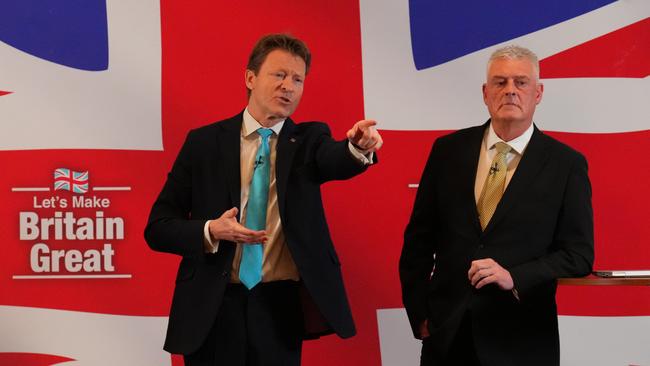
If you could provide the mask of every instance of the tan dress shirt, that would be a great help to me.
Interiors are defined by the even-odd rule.
[[[276,148],[279,134],[284,122],[283,121],[276,124],[271,128],[274,132],[269,139],[271,168],[269,192],[269,199],[267,209],[266,228],[268,240],[264,246],[262,266],[262,282],[266,282],[282,280],[299,280],[299,272],[287,247],[279,213],[276,178]],[[249,190],[252,176],[255,157],[262,138],[255,132],[262,127],[245,109],[241,134],[240,156],[241,188],[241,223],[245,226]],[[242,246],[248,244],[237,244],[231,275],[231,282],[239,282],[239,268],[241,260]]]
[[[526,148],[532,136],[534,129],[533,124],[520,136],[512,140],[507,142],[498,137],[491,124],[490,124],[484,135],[480,152],[479,160],[475,182],[475,202],[478,203],[483,187],[491,165],[496,153],[495,143],[503,141],[513,148],[506,156],[506,161],[508,165],[506,175],[505,187],[507,187],[514,174]]]

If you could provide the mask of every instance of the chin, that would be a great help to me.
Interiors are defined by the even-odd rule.
[[[278,118],[283,119],[289,118],[288,117],[292,114],[287,111],[283,111],[285,110],[281,111],[277,111],[275,114]]]
[[[500,113],[502,114],[498,115],[498,118],[504,121],[516,121],[522,119],[522,116],[518,113]]]
[[[279,111],[278,110],[278,115],[282,116],[282,118],[287,118],[291,115],[292,115],[295,109],[283,109]]]

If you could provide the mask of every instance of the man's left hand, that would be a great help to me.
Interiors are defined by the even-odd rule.
[[[492,259],[490,258],[489,258],[472,261],[471,266],[468,272],[468,277],[472,285],[477,289],[479,289],[488,284],[495,283],[501,290],[512,290],[514,286],[513,280],[509,272]]]
[[[378,123],[373,120],[361,120],[354,125],[347,133],[348,140],[356,147],[366,153],[374,152],[380,149],[383,144],[383,141],[378,131],[373,127]]]

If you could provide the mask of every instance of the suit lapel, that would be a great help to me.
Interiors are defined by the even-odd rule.
[[[243,121],[243,116],[240,112],[240,114],[228,120],[219,123],[218,125],[221,129],[217,136],[220,149],[219,159],[224,165],[226,169],[221,171],[217,170],[218,174],[222,174],[227,180],[227,184],[230,196],[233,206],[239,208],[241,197],[240,150],[241,140],[241,128]]]
[[[296,126],[291,119],[287,119],[284,124],[278,138],[276,161],[276,169],[277,189],[279,209],[281,218],[285,217],[284,212],[288,180],[293,160],[298,147],[301,141],[295,136],[295,132]]]
[[[484,234],[488,234],[496,224],[505,217],[507,213],[514,203],[520,200],[521,196],[526,194],[526,188],[530,186],[546,162],[548,155],[543,135],[535,125],[533,134],[512,178],[505,191],[503,196],[496,209],[494,214],[484,232]]]
[[[468,212],[467,217],[471,217],[472,223],[478,234],[482,233],[475,200],[475,184],[477,169],[479,161],[481,148],[485,130],[489,124],[489,120],[485,124],[472,130],[468,137],[467,143],[462,145],[458,153],[460,157],[459,174],[459,178],[458,182],[462,185],[462,197],[466,197],[466,201],[462,203],[467,208]]]

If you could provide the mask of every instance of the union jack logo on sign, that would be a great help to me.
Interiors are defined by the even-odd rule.
[[[54,171],[54,190],[65,190],[70,191],[81,194],[87,193],[89,188],[88,181],[89,176],[88,171],[80,172],[72,171],[66,168],[59,168]]]

